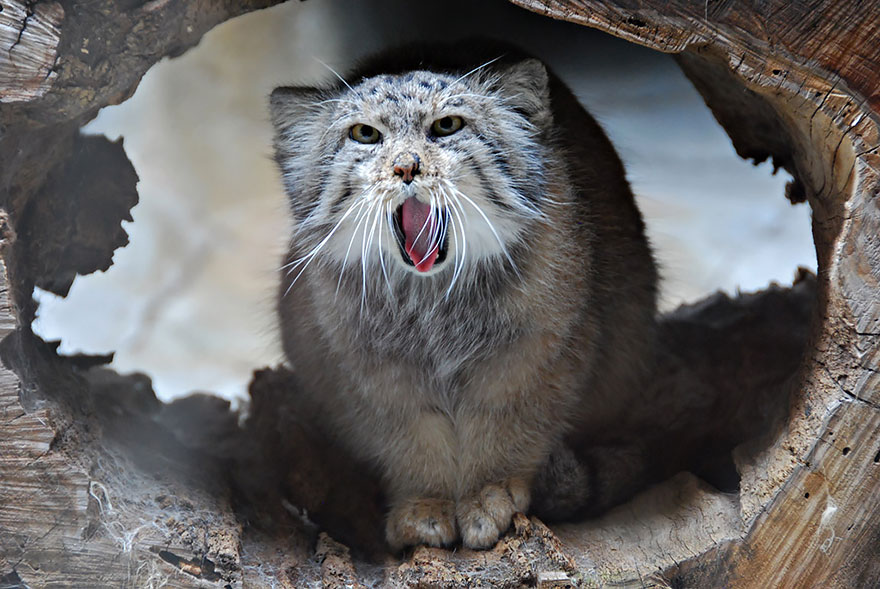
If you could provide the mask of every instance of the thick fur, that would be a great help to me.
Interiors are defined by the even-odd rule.
[[[285,353],[307,391],[303,407],[338,440],[380,469],[391,503],[385,535],[394,549],[417,544],[448,545],[460,539],[467,547],[491,547],[517,512],[529,509],[531,488],[549,485],[534,479],[566,434],[606,442],[623,429],[638,398],[653,344],[656,274],[641,221],[619,160],[603,132],[562,83],[539,62],[504,46],[471,46],[461,50],[444,47],[409,48],[383,54],[333,86],[322,88],[279,88],[271,95],[276,154],[296,222],[278,302]],[[423,274],[404,262],[387,215],[413,195],[450,213],[447,260]],[[422,170],[409,185],[393,173],[393,162],[400,153],[418,153]],[[461,116],[465,127],[448,137],[432,136],[431,123],[445,116]],[[365,145],[352,140],[348,131],[356,124],[369,124],[383,133],[381,142]]]

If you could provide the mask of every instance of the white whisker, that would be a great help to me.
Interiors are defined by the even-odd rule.
[[[289,276],[300,264],[304,265],[285,291],[284,296],[288,294],[296,282],[320,251],[332,237],[344,221],[353,210],[361,208],[365,204],[365,200],[359,199],[349,207],[332,229],[309,253],[284,267],[291,266],[285,276]]]
[[[350,91],[355,92],[345,79],[335,70],[327,64],[321,60],[314,56],[311,57],[323,66],[336,76]]]
[[[440,245],[438,239],[440,227],[439,216],[434,212],[439,210],[439,206],[435,192],[431,190],[430,195],[430,205],[428,220],[431,225],[430,235],[428,237],[428,242],[431,247],[426,252],[422,262],[430,256],[435,250],[439,250]]]
[[[456,254],[454,262],[453,273],[450,283],[445,296],[448,298],[461,274],[465,264],[465,259],[467,252],[467,241],[463,217],[460,212],[460,204],[454,196],[446,199],[449,205],[447,209],[453,213],[450,219],[456,246]],[[456,219],[458,222],[458,228],[456,231]]]
[[[506,55],[502,54],[476,67],[465,74],[461,76],[453,82],[450,86],[451,86],[463,80],[473,74],[492,64],[500,59]]]
[[[466,228],[465,215],[463,207],[456,197],[453,196],[452,202],[453,206],[454,219],[457,219],[459,228],[459,232],[462,239],[462,253],[459,268],[459,275],[460,275],[467,261],[468,243]]]
[[[361,207],[361,208],[354,222],[354,228],[340,269],[340,273],[334,297],[338,296],[338,294],[343,276],[352,246],[359,227],[362,221],[365,217],[366,208]],[[368,199],[370,194],[373,194],[371,189],[368,194],[362,198]]]
[[[439,216],[438,221],[438,230],[436,238],[437,239],[438,247],[442,246],[443,242],[447,240],[447,235],[449,220],[449,212],[445,197],[441,200],[438,196],[438,211],[442,210],[444,214]]]
[[[355,208],[363,205],[363,202],[354,202],[340,219],[334,225],[331,231],[315,247],[306,254],[282,266],[280,270],[291,267],[287,274],[292,273],[293,269],[302,262],[315,255],[323,246],[332,236],[345,219]]]
[[[379,250],[380,264],[385,281],[388,289],[389,294],[393,299],[394,295],[393,289],[390,283],[388,276],[384,259],[384,251],[382,245],[382,238],[383,228],[380,223],[379,234],[379,242],[378,246]],[[386,204],[386,213],[385,218],[392,240],[394,239],[393,232],[391,203],[389,200]]]
[[[483,219],[494,236],[515,273],[521,277],[518,268],[510,255],[505,245],[498,234],[494,226],[487,216],[477,204],[465,194],[456,188],[452,183],[445,179],[444,182],[448,187],[452,189],[454,193],[462,198],[472,206],[479,214]]]
[[[381,231],[381,225],[379,222],[382,212],[382,204],[380,201],[376,201],[375,205],[372,206],[375,208],[375,213],[372,217],[372,221],[370,224],[370,231],[367,243],[366,250],[368,252],[372,249],[373,239],[374,239],[377,225],[378,225]],[[380,251],[380,261],[381,259],[381,249]]]
[[[366,250],[367,228],[365,223],[362,235],[361,254],[362,284],[361,311],[362,313],[366,303],[366,277],[367,273],[366,264]],[[371,201],[368,205],[368,212],[365,216],[365,220],[370,218],[375,201]]]
[[[426,228],[430,219],[430,213],[429,215],[425,220],[419,232],[413,241],[413,243],[417,242],[422,235]]]
[[[467,241],[465,233],[464,222],[460,207],[456,197],[446,188],[441,185],[440,189],[443,194],[448,216],[456,246],[455,258],[453,262],[453,275],[449,287],[446,292],[446,296],[448,296],[461,273],[465,263],[465,259],[467,252]]]

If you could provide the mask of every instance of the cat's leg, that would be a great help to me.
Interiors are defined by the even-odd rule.
[[[483,549],[492,547],[510,526],[514,514],[528,510],[530,499],[530,485],[527,479],[519,477],[513,477],[483,485],[478,490],[467,495],[456,503],[456,516],[464,546],[471,548]]]
[[[399,551],[406,547],[422,544],[432,546],[448,546],[457,541],[458,535],[454,500],[448,499],[409,496],[395,500],[387,517],[386,524],[386,539],[392,551]]]
[[[459,489],[456,507],[456,518],[463,544],[468,548],[489,549],[510,526],[514,513],[527,511],[530,503],[530,489],[533,479],[553,444],[556,433],[552,427],[541,423],[541,418],[530,411],[474,411],[463,417],[458,424],[461,450],[459,454]]]
[[[448,546],[458,541],[458,528],[456,520],[454,496],[457,483],[457,443],[451,423],[442,413],[426,411],[392,435],[388,440],[381,464],[390,501],[390,508],[386,522],[386,538],[390,547],[396,551],[412,545]]]

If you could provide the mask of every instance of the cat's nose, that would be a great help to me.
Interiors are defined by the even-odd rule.
[[[404,183],[409,184],[413,181],[414,176],[419,173],[420,159],[416,153],[401,153],[394,159],[393,166],[393,173],[398,176],[402,177]]]

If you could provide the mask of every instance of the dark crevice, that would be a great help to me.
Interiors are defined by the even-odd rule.
[[[8,573],[0,577],[0,589],[30,589],[30,587],[24,583],[15,570],[13,570]]]
[[[21,42],[23,35],[29,24],[31,19],[35,13],[34,7],[38,4],[39,0],[27,0],[25,3],[25,12],[26,10],[25,18],[21,21],[21,25],[16,39],[7,51],[10,56],[12,52]]]
[[[210,559],[193,557],[187,560],[167,550],[160,550],[157,555],[164,561],[176,567],[183,572],[195,577],[209,581],[216,581],[220,580],[221,576],[215,572],[215,565]]]

